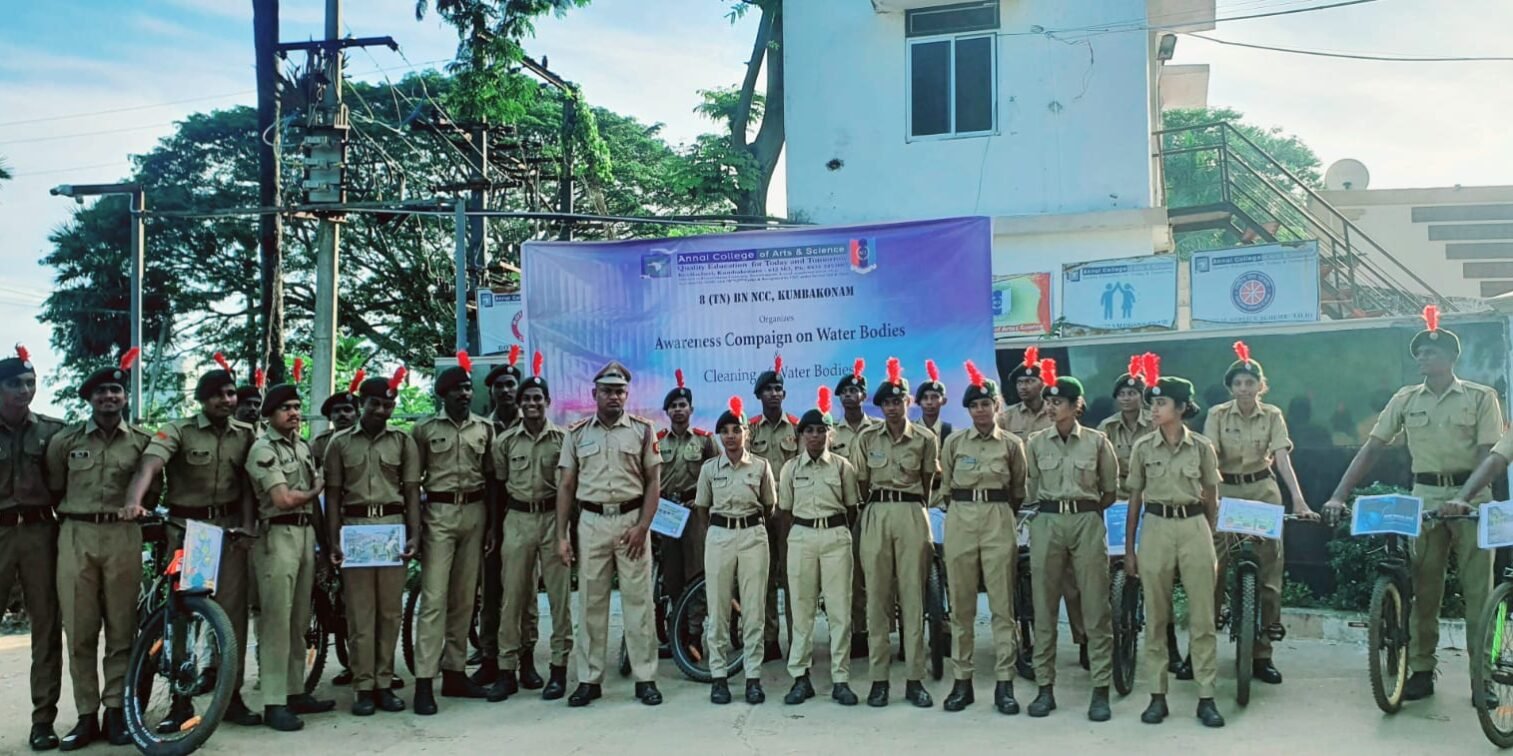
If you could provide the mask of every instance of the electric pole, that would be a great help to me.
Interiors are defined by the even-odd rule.
[[[277,87],[279,8],[278,0],[253,0],[255,57],[258,123],[259,206],[266,208],[282,207],[279,177],[280,129],[276,126],[281,118]],[[259,239],[261,282],[260,312],[263,327],[260,358],[266,364],[269,380],[276,383],[282,380],[284,368],[284,309],[283,266],[281,250],[282,214],[273,212],[259,215]],[[250,381],[252,370],[245,371]]]

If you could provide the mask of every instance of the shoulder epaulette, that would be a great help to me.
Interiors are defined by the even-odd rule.
[[[65,420],[41,413],[37,413],[33,412],[38,421],[67,425]]]
[[[795,415],[791,414],[786,414],[786,418],[790,424],[797,425],[799,421],[799,417]]]
[[[575,431],[587,425],[592,419],[592,416],[588,417],[582,418],[572,423],[568,426],[568,431]]]
[[[669,429],[661,429],[656,433],[656,437],[659,441],[665,439],[669,435],[670,431]]]
[[[627,413],[626,417],[633,421],[641,423],[641,424],[654,427],[655,423],[646,418]]]
[[[694,435],[701,437],[710,437],[713,435],[710,431],[698,428],[692,428],[691,430]]]

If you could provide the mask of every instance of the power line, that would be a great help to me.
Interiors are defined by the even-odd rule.
[[[1117,22],[1059,29],[1001,34],[999,36],[1026,36],[1031,35],[1072,34],[1082,37],[1097,36],[1103,34],[1142,31],[1158,31],[1176,29],[1193,26],[1195,21],[1191,20],[1182,22],[1163,24],[1151,24],[1144,20],[1132,20],[1128,22]],[[1211,21],[1216,24],[1220,23],[1300,14],[1378,2],[1380,0],[1345,0],[1328,4],[1215,18]]]
[[[89,169],[95,169],[120,166],[125,165],[130,165],[129,161],[115,161],[113,162],[96,164],[38,171],[23,172],[14,174],[15,178],[56,174]]]
[[[164,122],[128,127],[70,134],[1,141],[0,145],[6,145],[41,142],[95,136],[144,130],[174,125],[174,121]]]
[[[1211,37],[1198,33],[1187,33],[1188,36],[1223,45],[1268,51],[1320,57],[1371,61],[1428,63],[1433,62],[1513,62],[1513,57],[1507,56],[1431,56],[1379,55],[1360,53],[1350,53],[1281,47],[1239,42]]]

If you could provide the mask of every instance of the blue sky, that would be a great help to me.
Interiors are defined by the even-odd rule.
[[[18,178],[0,186],[0,314],[9,325],[0,343],[25,341],[45,374],[55,363],[36,312],[51,275],[36,262],[47,249],[47,234],[67,220],[72,203],[46,194],[58,183],[110,181],[125,175],[128,155],[144,152],[173,129],[170,122],[200,110],[253,102],[250,0],[61,0],[51,2],[8,2],[0,29],[0,152]],[[1506,135],[1513,116],[1513,63],[1442,65],[1353,62],[1240,50],[1184,37],[1173,62],[1211,64],[1210,103],[1242,110],[1253,123],[1282,126],[1305,139],[1327,164],[1345,156],[1364,160],[1373,174],[1372,188],[1513,183],[1513,154]],[[590,101],[648,122],[661,122],[670,141],[687,141],[713,127],[692,113],[700,89],[732,84],[741,76],[755,20],[732,25],[724,18],[726,0],[595,0],[591,6],[541,23],[529,51],[549,57],[553,69],[582,85]],[[1382,0],[1348,8],[1219,25],[1213,36],[1252,43],[1357,52],[1426,55],[1504,55],[1513,4],[1500,0]],[[359,36],[391,34],[403,47],[404,57],[381,49],[351,54],[349,72],[381,82],[380,68],[397,77],[412,64],[448,60],[455,49],[455,35],[433,18],[416,22],[413,0],[348,0],[344,32]],[[287,41],[322,35],[323,0],[283,0],[281,38]],[[1326,0],[1219,0],[1219,16],[1303,7]],[[789,0],[793,2],[865,3],[869,0]],[[47,410],[51,390],[43,390],[37,408]],[[773,209],[783,208],[781,174]]]

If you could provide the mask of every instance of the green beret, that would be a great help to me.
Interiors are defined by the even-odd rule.
[[[267,391],[259,411],[262,417],[270,417],[284,403],[294,400],[299,400],[298,387],[293,384],[278,384]]]
[[[537,374],[527,378],[520,383],[516,391],[516,401],[519,402],[526,390],[533,388],[541,390],[545,399],[549,402],[551,397],[547,381],[542,377]]]
[[[981,386],[974,384],[969,384],[962,397],[961,403],[964,408],[969,408],[974,401],[985,398],[997,400],[1001,398],[1000,388],[996,381],[989,379],[984,379]]]
[[[1432,331],[1426,330],[1417,333],[1410,343],[1410,355],[1415,357],[1421,347],[1427,345],[1435,346],[1445,351],[1453,357],[1458,357],[1461,351],[1460,341],[1456,334],[1446,329],[1439,328]]]
[[[943,383],[936,381],[924,381],[916,388],[915,395],[915,401],[918,402],[926,391],[934,391],[940,394],[944,400],[946,393],[946,388]]]
[[[17,344],[15,356],[0,360],[0,381],[5,381],[18,376],[35,372],[29,353],[24,346]]]
[[[1172,376],[1163,376],[1157,381],[1156,385],[1148,388],[1145,393],[1147,401],[1152,401],[1157,397],[1166,397],[1178,402],[1186,403],[1187,409],[1183,415],[1184,419],[1198,415],[1200,407],[1194,399],[1195,389],[1191,382],[1183,378]]]
[[[761,373],[756,380],[754,390],[754,394],[759,397],[764,389],[771,385],[775,385],[779,387],[784,387],[784,379],[782,374],[773,370],[768,370]]]
[[[825,427],[827,429],[833,428],[835,423],[832,417],[829,413],[823,412],[816,407],[805,412],[800,418],[796,428],[796,434],[802,434],[807,427],[816,425]]]
[[[205,401],[213,396],[226,386],[235,386],[235,380],[231,373],[223,368],[205,372],[198,380],[194,393],[195,399],[201,401]]]
[[[1046,386],[1042,391],[1043,398],[1059,397],[1070,401],[1074,401],[1082,397],[1085,389],[1079,380],[1070,376],[1059,376],[1052,385]]]
[[[439,373],[434,384],[434,391],[439,396],[443,396],[464,382],[471,383],[471,375],[468,369],[459,365],[446,368]]]
[[[342,391],[329,396],[322,404],[320,410],[322,416],[329,419],[336,407],[345,404],[357,408],[357,399],[355,395],[349,391]]]
[[[1142,376],[1125,373],[1119,376],[1115,383],[1111,396],[1117,398],[1119,392],[1126,388],[1133,388],[1138,392],[1143,394],[1147,388]]]
[[[129,379],[129,371],[114,367],[106,367],[95,371],[88,376],[80,387],[79,396],[86,401],[90,400],[95,390],[102,385],[115,384],[125,387]]]
[[[397,397],[397,390],[390,387],[389,379],[381,377],[373,377],[362,381],[357,394],[361,399],[374,398],[392,400]]]
[[[895,398],[905,399],[909,397],[909,386],[907,380],[901,378],[896,382],[885,381],[881,383],[872,398],[873,404],[880,407],[884,400]]]

